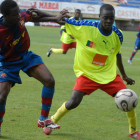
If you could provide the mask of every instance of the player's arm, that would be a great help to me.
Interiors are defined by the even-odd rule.
[[[129,85],[135,84],[135,81],[128,77],[127,76],[125,72],[124,67],[122,62],[122,58],[121,53],[118,53],[117,56],[117,65],[120,72],[122,76],[123,80],[127,82],[127,84],[131,84]]]
[[[71,39],[73,39],[75,38],[71,35],[69,35]],[[66,33],[67,33],[66,30],[67,29],[61,29]]]
[[[65,24],[65,22],[61,20],[63,19],[63,18],[67,16],[68,11],[66,10],[61,11],[57,16],[55,15],[50,14],[37,9],[32,9],[34,8],[28,10],[32,13],[32,19],[29,21],[34,22],[44,22],[51,21],[56,22],[60,24]]]
[[[31,8],[27,10],[33,13],[33,17],[36,12],[37,16],[36,14],[35,17],[38,16],[38,18],[45,17],[55,17],[55,15],[50,14],[37,9]]]

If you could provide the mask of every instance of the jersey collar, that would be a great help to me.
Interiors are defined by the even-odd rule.
[[[100,22],[98,25],[98,28],[101,34],[105,36],[108,36],[112,34],[113,29],[110,30],[112,31],[108,34],[106,34],[101,30],[100,26]]]

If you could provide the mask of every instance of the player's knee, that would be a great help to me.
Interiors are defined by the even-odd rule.
[[[66,103],[66,108],[69,110],[76,108],[80,103],[78,100],[71,100]]]
[[[66,54],[67,52],[68,51],[63,51],[63,54]]]
[[[2,105],[6,103],[6,101],[7,97],[0,95],[0,105]]]
[[[48,77],[44,84],[44,86],[48,87],[49,88],[54,88],[55,84],[55,81],[53,77],[49,77],[49,79]]]

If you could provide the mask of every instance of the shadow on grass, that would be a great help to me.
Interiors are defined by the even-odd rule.
[[[52,134],[51,137],[55,136],[59,137],[59,135],[62,139],[62,137],[65,138],[66,136],[67,140],[69,137],[69,139],[80,140],[93,140],[93,138],[87,138],[82,136],[81,138],[80,135],[71,134],[65,133],[60,133],[58,134]]]
[[[16,140],[10,137],[4,136],[0,136],[0,139],[11,140]]]

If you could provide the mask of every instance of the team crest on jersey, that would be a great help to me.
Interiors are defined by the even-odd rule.
[[[91,48],[95,48],[96,44],[97,43],[91,42],[93,41],[88,40],[86,46],[87,46]]]
[[[7,74],[6,73],[2,73],[1,76],[1,78],[6,78],[7,76]]]
[[[115,49],[113,48],[112,47],[109,51],[111,52],[109,53],[114,53]]]
[[[24,20],[21,20],[20,22],[20,26],[23,27],[25,26],[25,24]]]

